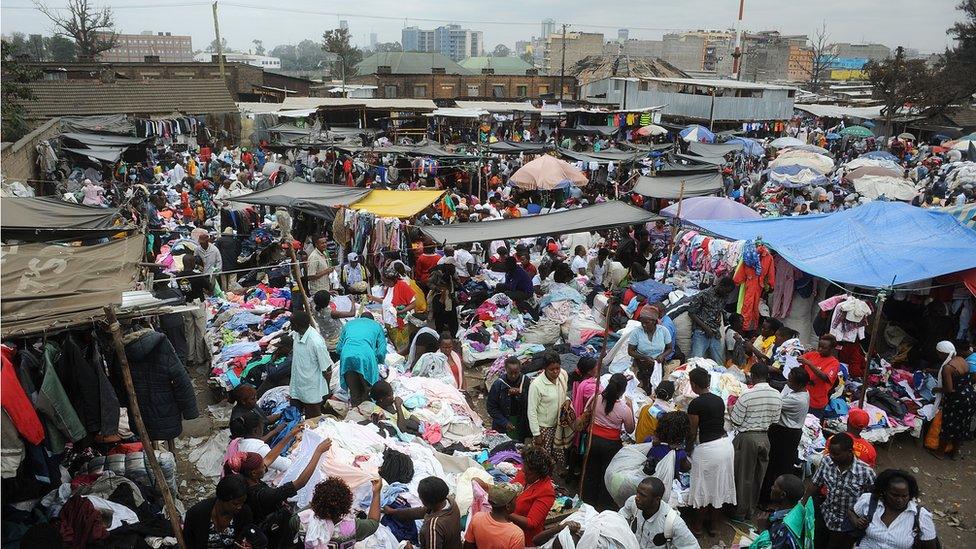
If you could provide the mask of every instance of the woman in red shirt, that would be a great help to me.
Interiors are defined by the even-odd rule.
[[[523,468],[512,481],[522,487],[521,493],[516,499],[514,512],[508,516],[511,521],[524,531],[527,546],[532,546],[532,540],[543,531],[548,514],[555,500],[555,491],[551,476],[554,465],[553,460],[545,450],[537,446],[526,446],[522,452]],[[475,479],[487,492],[491,485],[479,479]]]
[[[833,356],[836,346],[836,338],[830,334],[826,334],[820,337],[817,350],[808,352],[799,357],[798,361],[806,370],[810,377],[810,385],[808,389],[809,397],[809,412],[821,420],[839,373],[839,361]]]

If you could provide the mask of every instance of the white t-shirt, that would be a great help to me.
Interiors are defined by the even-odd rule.
[[[587,266],[587,262],[586,258],[577,255],[572,258],[571,264],[571,269],[574,275],[579,274],[580,270],[582,270],[585,272]]]
[[[271,450],[270,446],[260,439],[252,438],[242,438],[239,444],[239,452],[253,452],[265,457]],[[269,482],[282,473],[283,473],[291,466],[292,462],[288,457],[278,456],[269,466],[268,470],[263,480]]]
[[[881,519],[885,508],[883,500],[879,500],[874,516],[870,517],[870,521],[864,536],[858,545],[859,549],[911,549],[914,542],[914,526],[915,516],[919,509],[916,502],[910,502],[906,510],[899,514],[889,526],[885,526]],[[923,507],[919,516],[920,540],[925,541],[935,539],[937,535],[931,513]],[[869,513],[871,493],[867,493],[860,496],[854,506],[854,512],[863,517]]]

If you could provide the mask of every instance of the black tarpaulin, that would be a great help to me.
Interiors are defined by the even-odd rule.
[[[688,143],[688,152],[699,157],[709,157],[720,158],[731,152],[739,152],[744,146],[740,143],[729,143],[711,144],[695,142]]]
[[[272,188],[228,199],[237,202],[269,206],[279,206],[296,209],[320,217],[330,217],[329,209],[348,206],[364,198],[371,190],[366,189],[327,184],[310,183],[301,179],[295,179]]]
[[[91,148],[76,148],[62,147],[61,150],[67,152],[88,157],[93,160],[114,163],[120,159],[126,147],[106,147],[100,146]]]
[[[579,125],[573,128],[560,128],[559,130],[561,134],[568,135],[599,135],[605,137],[610,137],[616,135],[620,128],[613,126],[580,125]]]
[[[118,209],[85,206],[45,197],[30,198],[8,197],[0,200],[0,227],[4,241],[24,241],[28,242],[91,239],[105,237],[126,230],[136,229],[135,227],[123,225]]]
[[[707,174],[696,174],[650,177],[643,176],[639,178],[632,192],[654,198],[675,199],[682,195],[681,190],[682,183],[684,183],[683,197],[707,196],[723,190],[722,176],[716,172]]]
[[[659,218],[658,215],[619,201],[613,201],[582,208],[548,214],[510,219],[424,227],[420,228],[426,235],[439,244],[449,244],[550,235],[559,235],[648,222]]]
[[[692,164],[716,166],[720,166],[726,163],[726,161],[723,157],[705,156],[698,156],[690,154],[686,154],[674,153],[674,158],[678,160],[683,160]]]

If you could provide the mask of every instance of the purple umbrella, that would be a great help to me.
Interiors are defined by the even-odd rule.
[[[724,197],[694,197],[684,199],[679,203],[673,204],[661,210],[661,215],[669,217],[676,217],[678,212],[678,206],[681,205],[680,218],[687,220],[724,220],[757,219],[761,217],[758,212],[742,204]]]

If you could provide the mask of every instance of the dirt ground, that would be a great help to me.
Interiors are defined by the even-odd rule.
[[[911,471],[918,479],[923,505],[933,512],[938,534],[945,548],[976,548],[976,455],[974,443],[962,447],[959,460],[939,460],[926,451],[919,440],[903,434],[878,447],[877,471],[889,468],[899,468]],[[186,457],[193,448],[191,441],[203,440],[227,424],[220,425],[207,410],[214,403],[212,393],[207,387],[205,372],[190,372],[197,392],[201,416],[195,420],[185,421],[183,434],[177,441],[177,464],[179,497],[187,508],[200,500],[213,495],[213,482],[203,476]],[[480,369],[464,372],[471,406],[488,422],[484,389]],[[731,547],[736,533],[730,523],[720,528],[714,537],[702,536],[699,540],[702,547],[711,549]],[[745,525],[737,523],[736,528],[746,530]]]

